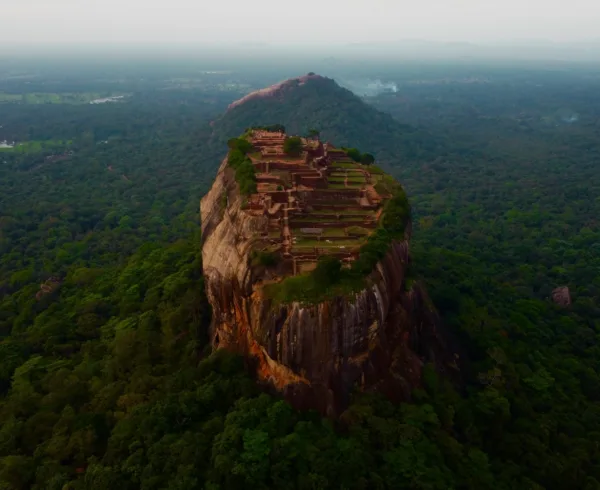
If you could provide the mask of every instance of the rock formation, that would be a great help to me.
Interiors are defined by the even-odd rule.
[[[456,369],[457,356],[449,351],[437,325],[435,310],[420,284],[407,278],[411,224],[406,227],[403,238],[392,242],[385,256],[376,265],[366,280],[363,290],[311,304],[296,301],[276,302],[266,292],[267,286],[283,280],[288,276],[302,273],[296,262],[308,257],[290,245],[297,242],[291,236],[307,229],[293,230],[290,221],[292,212],[301,213],[301,197],[307,195],[306,185],[286,183],[289,203],[273,203],[269,194],[280,197],[282,190],[267,190],[273,176],[264,174],[266,161],[253,161],[254,166],[264,173],[259,174],[259,190],[263,178],[265,192],[250,196],[242,196],[232,168],[225,159],[220,167],[212,187],[201,202],[203,268],[207,295],[213,310],[211,333],[214,348],[229,348],[244,355],[253,365],[260,380],[279,391],[297,407],[317,409],[331,416],[338,414],[347,406],[353,388],[379,391],[396,400],[410,400],[412,390],[420,386],[424,364],[431,361],[438,370]],[[253,262],[253,253],[268,246],[282,253],[282,260],[273,268]],[[347,190],[348,195],[355,195],[356,203],[375,211],[382,196],[369,197],[370,180],[366,179],[360,192]],[[274,223],[281,223],[281,236],[270,240],[266,233]],[[351,261],[358,253],[340,246],[345,260]],[[311,152],[308,147],[301,158],[311,169],[316,163],[305,156]],[[334,242],[320,252],[336,255]],[[322,165],[326,155],[315,158]],[[278,219],[272,216],[276,212],[282,213]],[[262,208],[249,204],[261,202]]]
[[[61,283],[60,278],[54,276],[50,276],[44,283],[40,284],[40,290],[36,294],[36,300],[39,301],[45,296],[49,295],[53,293],[60,287]]]
[[[552,292],[552,298],[555,303],[561,306],[566,307],[571,305],[571,300],[570,291],[568,287],[565,286],[554,289]]]
[[[291,88],[297,85],[302,85],[311,79],[322,79],[323,77],[310,72],[309,74],[296,78],[286,80],[265,88],[254,91],[235,101],[229,105],[228,110],[232,109],[243,104],[249,100],[259,98],[275,97],[282,94],[286,89]]]

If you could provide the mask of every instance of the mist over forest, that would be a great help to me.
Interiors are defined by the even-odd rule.
[[[595,43],[489,47],[415,42],[401,44],[303,48],[229,47],[178,50],[174,47],[54,49],[3,47],[0,53],[0,489],[352,488],[487,489],[600,489],[600,206],[600,66]],[[396,178],[408,195],[412,222],[410,283],[419,283],[460,355],[444,375],[423,361],[421,382],[402,403],[376,392],[355,391],[347,408],[336,419],[293,407],[276,390],[262,389],[249,362],[211,342],[211,311],[202,270],[199,201],[211,187],[228,149],[227,142],[250,127],[287,123],[307,139],[317,132],[353,153],[373,155],[376,167]],[[316,86],[307,98],[259,99],[228,113],[229,104],[256,90],[311,72],[335,80]]]

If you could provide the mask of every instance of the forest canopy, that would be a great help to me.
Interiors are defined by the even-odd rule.
[[[0,67],[1,140],[21,142],[23,151],[0,152],[0,488],[23,489],[343,488],[348,489],[600,489],[600,307],[600,234],[599,125],[598,71],[570,65],[567,70],[508,67],[444,66],[440,67],[380,66],[380,71],[399,85],[398,94],[384,94],[364,101],[326,81],[284,102],[254,102],[218,117],[254,83],[266,86],[283,75],[265,70],[255,73],[198,75],[198,67],[129,65],[116,68],[38,64],[34,68],[15,64]],[[211,312],[204,293],[199,242],[198,204],[228,149],[227,139],[253,125],[276,121],[294,135],[318,127],[323,138],[369,151],[407,190],[413,222],[411,274],[425,284],[444,326],[460,346],[459,367],[465,386],[457,386],[425,365],[422,387],[412,393],[410,402],[395,405],[380,395],[356,392],[348,409],[335,421],[292,408],[278,396],[261,391],[241,359],[222,350],[213,354],[207,338]],[[568,286],[573,304],[565,308],[552,303],[551,292],[558,286]],[[407,196],[401,197],[387,224],[400,234]],[[338,280],[337,262],[319,264],[318,282]],[[90,95],[107,96],[129,93],[123,103],[88,104]],[[233,146],[242,166],[247,148]],[[271,263],[267,257],[254,257],[258,266]],[[27,85],[15,73],[32,75]],[[377,258],[378,246],[364,256]]]

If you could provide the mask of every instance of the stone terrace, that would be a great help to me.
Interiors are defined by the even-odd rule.
[[[248,137],[254,148],[250,156],[256,171],[258,193],[249,196],[245,212],[254,215],[265,215],[268,219],[268,225],[261,233],[267,249],[281,255],[284,270],[291,274],[296,274],[313,269],[320,255],[334,255],[347,264],[356,259],[361,246],[376,227],[381,214],[382,198],[375,188],[377,177],[371,174],[369,167],[352,162],[345,152],[328,143],[324,144],[317,140],[303,139],[303,152],[297,157],[286,155],[283,149],[286,134],[255,129]]]

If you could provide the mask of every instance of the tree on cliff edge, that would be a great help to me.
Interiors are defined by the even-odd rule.
[[[365,153],[361,155],[361,159],[360,162],[365,165],[370,165],[374,163],[375,161],[375,159],[373,155],[369,153]]]
[[[302,141],[300,137],[290,137],[285,140],[283,147],[284,151],[287,155],[294,156],[299,156],[302,151],[303,146]]]
[[[326,287],[336,283],[339,281],[341,275],[342,265],[339,259],[329,256],[321,256],[314,271],[315,283],[321,287]]]

